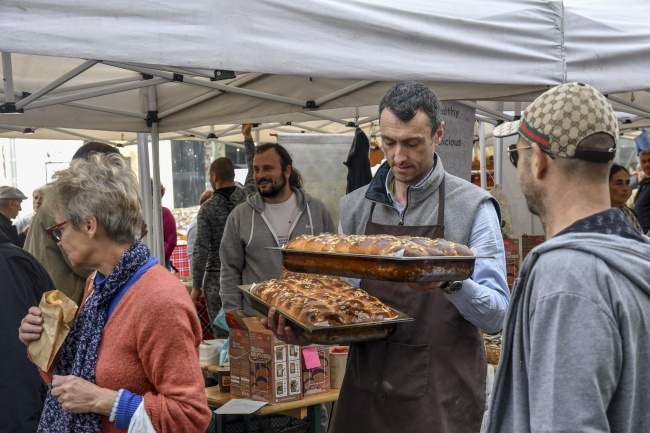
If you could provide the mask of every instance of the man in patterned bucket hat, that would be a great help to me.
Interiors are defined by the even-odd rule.
[[[633,227],[620,209],[610,207],[608,175],[615,151],[618,132],[615,114],[605,97],[590,85],[568,83],[546,91],[526,109],[521,120],[501,125],[493,131],[496,137],[518,134],[518,142],[509,149],[511,162],[516,166],[522,190],[530,210],[541,218],[547,240],[526,256],[515,285],[503,332],[503,345],[487,423],[488,432],[519,433],[538,431],[606,431],[629,432],[650,431],[650,393],[638,391],[650,389],[650,371],[647,367],[650,349],[650,240]]]

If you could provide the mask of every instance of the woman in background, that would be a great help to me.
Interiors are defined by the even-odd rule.
[[[165,267],[171,271],[171,256],[177,244],[177,228],[176,221],[172,213],[169,208],[162,206],[162,220],[164,243],[164,247]],[[164,196],[166,189],[161,183],[160,188],[161,198]]]
[[[58,172],[45,197],[45,204],[53,208],[56,225],[47,229],[48,234],[67,254],[72,265],[96,270],[89,280],[80,311],[51,369],[42,375],[49,386],[38,432],[114,432],[128,428],[135,411],[141,407],[157,432],[204,432],[211,419],[198,357],[198,346],[201,340],[201,327],[193,305],[182,283],[157,263],[147,247],[138,241],[142,233],[142,212],[136,177],[119,154],[95,155],[88,158],[73,160],[69,168]],[[31,307],[19,330],[19,337],[24,344],[39,339],[43,331],[40,307]]]
[[[626,204],[630,194],[630,175],[626,168],[617,164],[613,164],[610,170],[609,180],[610,198],[611,206],[621,209],[628,219],[638,231],[642,232],[642,228],[636,215],[633,210],[629,208]]]

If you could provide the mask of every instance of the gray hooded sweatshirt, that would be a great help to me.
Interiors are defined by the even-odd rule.
[[[526,257],[513,293],[504,329],[502,353],[489,411],[488,432],[495,433],[558,432],[617,432],[638,433],[650,431],[650,240],[634,230],[619,209],[611,209],[574,224],[579,229],[560,234],[537,247]],[[609,227],[595,227],[605,220],[609,221]]]
[[[260,194],[256,193],[248,197],[246,201],[235,208],[228,217],[220,248],[221,266],[220,294],[224,311],[244,309],[247,315],[254,316],[256,312],[245,299],[236,285],[256,283],[280,277],[282,272],[282,257],[280,251],[267,249],[266,247],[279,247],[278,238],[265,214],[265,204]],[[335,227],[330,214],[323,202],[310,196],[302,190],[292,189],[296,197],[299,215],[291,226],[289,235],[291,239],[303,234],[317,235],[323,232],[335,233]]]

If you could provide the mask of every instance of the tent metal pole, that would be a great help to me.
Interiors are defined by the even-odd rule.
[[[221,143],[237,148],[241,149],[245,149],[245,147],[243,144],[239,143],[235,143],[222,140],[218,139],[215,139],[215,142]]]
[[[483,122],[479,122],[479,135],[480,157],[480,185],[482,189],[487,189],[487,181],[486,158],[486,154],[485,131],[485,125]]]
[[[0,129],[8,130],[9,131],[24,132],[24,128],[19,127],[15,126],[7,125],[0,124]]]
[[[493,119],[480,115],[476,114],[475,117],[477,121],[493,124],[491,125],[496,125],[498,122]]]
[[[152,214],[153,230],[156,236],[152,252],[159,259],[159,263],[165,266],[164,242],[164,238],[162,222],[162,209],[160,189],[160,167],[158,122],[154,120],[151,124],[151,155],[153,171],[153,175]],[[148,104],[150,112],[155,112],[157,107],[156,86],[149,86],[147,90]]]
[[[140,119],[145,120],[147,116],[142,113],[129,112],[108,108],[98,107],[87,104],[75,102],[70,102],[68,103],[64,103],[63,105],[90,110],[112,114],[120,115]]]
[[[356,123],[360,126],[369,123],[373,122],[379,119],[379,115],[375,115],[375,116],[368,117],[362,120],[360,120]]]
[[[143,238],[143,242],[148,245],[153,254],[154,236],[152,218],[152,189],[149,182],[150,174],[148,142],[146,133],[137,133],[138,174],[140,186],[140,192],[142,200],[143,216],[144,220],[148,228],[148,234]]]
[[[98,63],[100,62],[96,60],[88,60],[77,67],[33,93],[17,102],[16,105],[17,109],[23,109],[31,103],[46,94],[79,75]]]
[[[633,108],[643,113],[650,114],[650,108],[647,108],[631,102],[626,101],[623,99],[610,95],[606,96],[610,100],[622,105]]]
[[[130,112],[108,108],[94,106],[92,105],[76,102],[69,102],[61,104],[64,105],[79,108],[114,114],[141,119],[146,119],[146,114]],[[50,100],[52,97],[45,96],[40,99],[43,100]],[[60,92],[57,92],[58,89],[49,93],[48,95],[52,95]],[[141,81],[141,79],[133,80],[132,78],[125,82]],[[74,86],[77,87],[93,88],[96,86]],[[14,97],[21,96],[14,91]],[[0,89],[0,93],[4,93],[2,89]]]
[[[190,69],[174,67],[166,66],[157,66],[157,70],[193,76],[198,76],[206,78],[214,78],[214,72],[210,73],[206,72],[207,70],[202,71],[195,69]],[[141,67],[151,67],[150,65],[135,63],[128,63],[131,65]]]
[[[301,124],[293,124],[289,125],[285,125],[286,128],[297,128],[315,132],[325,134],[332,134],[335,132],[325,131],[321,130],[323,129],[316,128]],[[339,133],[341,132],[336,132]]]
[[[137,76],[130,77],[103,81],[97,82],[78,85],[69,86],[61,87],[54,89],[49,92],[49,95],[58,94],[64,93],[75,92],[82,90],[99,88],[132,82],[142,81],[142,76],[137,75]]]
[[[303,114],[331,121],[335,123],[337,123],[342,124],[347,126],[348,122],[340,119],[337,119],[333,117],[314,111],[303,111]]]
[[[205,138],[207,139],[207,133],[203,133],[198,131],[188,129],[184,129],[182,130],[178,130],[188,135],[192,135],[196,137]]]
[[[193,99],[189,101],[174,107],[166,111],[159,113],[159,118],[164,118],[175,113],[187,108],[191,107],[207,100],[217,97],[223,93],[219,91],[213,91],[201,96]]]
[[[148,80],[142,80],[136,83],[129,83],[105,89],[97,89],[92,91],[73,94],[39,101],[31,103],[27,108],[28,109],[42,108],[43,107],[81,100],[111,94],[118,93],[168,82],[168,80],[161,78],[156,78]]]
[[[476,103],[471,101],[461,100],[463,101],[456,101],[459,103],[478,110],[491,115],[496,118],[508,121],[512,121],[513,117],[501,112],[489,108]]]
[[[224,135],[228,135],[229,132],[234,130],[238,128],[239,125],[235,124],[236,125],[231,125],[231,126],[220,131],[215,133],[216,136],[219,137]],[[240,132],[236,132],[232,134],[229,135],[235,135],[239,133]]]
[[[5,104],[14,104],[15,101],[13,83],[13,75],[12,68],[11,53],[2,51],[1,55],[3,66],[3,76],[5,84],[4,95],[5,93]]]
[[[228,93],[234,93],[289,104],[304,107],[307,101],[299,100],[247,89],[240,88],[229,85],[220,84],[215,82],[210,82],[190,77],[182,76],[182,82],[188,84],[219,90]],[[170,81],[178,81],[173,73],[162,72],[154,69],[138,67],[133,66],[116,62],[105,61],[104,64],[120,68],[165,78]]]
[[[502,145],[502,141],[500,137],[493,137],[494,166],[494,171],[493,175],[495,180],[495,184],[503,188],[502,179],[502,156],[503,152]]]
[[[370,81],[364,80],[344,88],[325,96],[318,99],[314,101],[316,106],[320,106],[326,103],[368,86],[374,83],[374,81]]]
[[[164,118],[177,112],[218,96],[222,95],[224,92],[218,90],[214,90],[206,94],[164,111],[159,113],[159,118]],[[236,87],[243,85],[264,75],[260,73],[251,73],[236,79],[229,83],[229,86]]]
[[[67,130],[63,128],[49,127],[40,127],[43,129],[48,129],[66,134],[77,137],[82,138],[86,140],[93,141],[106,142],[110,142],[107,140],[97,139],[97,138],[87,135],[82,134],[77,132]]]

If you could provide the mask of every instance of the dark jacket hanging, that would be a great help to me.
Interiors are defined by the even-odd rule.
[[[347,183],[346,194],[351,192],[370,183],[372,177],[369,159],[369,141],[367,136],[361,129],[357,127],[354,139],[346,161],[344,163],[348,168]]]

